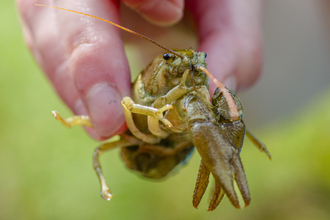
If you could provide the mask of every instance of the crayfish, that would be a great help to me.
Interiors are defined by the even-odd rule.
[[[245,174],[240,157],[240,153],[245,135],[246,134],[259,149],[271,157],[265,146],[247,130],[243,120],[243,108],[241,102],[234,92],[225,87],[215,79],[207,70],[205,60],[206,52],[197,52],[192,49],[169,49],[140,34],[101,18],[92,15],[52,6],[45,6],[73,12],[100,19],[148,40],[166,50],[164,54],[156,57],[140,74],[132,86],[132,97],[124,97],[121,103],[124,110],[126,122],[129,129],[125,133],[120,135],[120,140],[103,144],[95,149],[93,157],[93,165],[101,184],[101,194],[104,199],[110,200],[112,196],[104,178],[99,161],[99,156],[109,150],[120,147],[122,157],[127,167],[146,177],[154,179],[160,179],[168,175],[177,166],[186,163],[195,147],[202,158],[193,195],[193,206],[197,208],[208,185],[210,173],[215,178],[215,184],[208,211],[212,211],[217,207],[225,193],[235,208],[240,208],[237,195],[234,189],[234,179],[241,193],[246,207],[250,202],[250,194]],[[78,125],[93,127],[88,116],[74,116],[64,120],[57,112],[53,110],[52,115],[66,127]],[[211,103],[208,86],[209,77],[219,86],[214,93]]]

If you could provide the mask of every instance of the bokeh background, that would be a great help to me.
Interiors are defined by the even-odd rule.
[[[105,175],[115,196],[110,202],[106,202],[99,197],[99,183],[93,170],[91,158],[94,148],[98,143],[90,139],[81,128],[67,130],[51,117],[50,111],[55,109],[67,116],[72,115],[55,94],[48,82],[37,66],[23,42],[14,2],[10,1],[0,1],[0,149],[0,219],[177,219],[238,219],[325,220],[330,218],[330,91],[329,20],[326,1],[294,0],[267,0],[264,25],[265,45],[265,66],[262,78],[251,90],[240,94],[245,110],[245,120],[250,129],[267,145],[273,157],[273,161],[269,161],[265,155],[261,153],[247,140],[241,153],[253,200],[247,209],[239,210],[233,208],[226,197],[215,211],[207,212],[207,195],[203,200],[198,210],[192,207],[191,200],[200,159],[196,152],[189,164],[183,168],[175,175],[161,182],[152,182],[138,177],[126,168],[120,158],[118,149],[106,154],[101,157]]]

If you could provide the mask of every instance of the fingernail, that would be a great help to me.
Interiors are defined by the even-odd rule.
[[[75,115],[88,115],[88,113],[86,109],[82,100],[80,99],[78,99],[75,104],[74,107],[74,111]],[[102,139],[101,137],[94,128],[88,127],[84,127],[84,128],[89,135],[94,139],[96,140],[100,140]]]
[[[236,85],[237,87],[236,81],[236,77],[233,75],[231,75],[227,77],[223,82],[224,85],[231,90],[236,91]]]
[[[123,124],[125,120],[123,110],[121,105],[121,101],[122,97],[115,88],[111,86],[106,83],[100,83],[93,86],[88,93],[86,97],[87,107],[88,108],[93,125],[99,134],[104,137],[109,137],[119,129]]]

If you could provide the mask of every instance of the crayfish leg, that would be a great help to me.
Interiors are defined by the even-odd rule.
[[[267,149],[265,144],[263,143],[253,135],[250,131],[246,130],[246,134],[247,136],[256,147],[262,152],[266,153],[270,160],[272,159],[271,156],[271,155]]]
[[[210,171],[207,169],[202,159],[200,165],[198,174],[197,178],[194,192],[193,197],[193,205],[197,210],[198,205],[199,205],[202,198],[205,192],[209,182]]]
[[[93,166],[99,179],[101,187],[101,192],[100,190],[101,197],[105,200],[109,201],[112,197],[112,195],[103,175],[100,163],[99,162],[99,156],[103,154],[104,152],[120,147],[126,147],[141,144],[139,140],[136,140],[136,138],[122,138],[126,135],[122,134],[124,135],[121,135],[121,140],[114,142],[110,142],[104,143],[100,146],[95,149],[93,156]]]
[[[157,120],[161,121],[164,125],[168,127],[173,128],[173,125],[165,118],[164,117],[163,113],[170,109],[174,109],[172,105],[166,105],[159,108],[154,108],[154,107],[137,104],[129,97],[124,97],[121,103],[123,107],[127,126],[133,135],[139,139],[142,140],[147,143],[151,144],[155,144],[161,142],[161,138],[154,135],[146,134],[141,132],[136,126],[132,116],[132,113],[140,114],[155,118]],[[160,132],[152,127],[152,131],[158,135],[162,137],[165,137],[163,132]],[[151,119],[151,126],[157,126],[157,124],[155,124]]]
[[[60,122],[61,122],[62,125],[68,128],[69,128],[73,127],[77,125],[81,125],[87,127],[93,127],[93,126],[89,118],[89,116],[81,115],[76,115],[66,119],[63,119],[60,114],[56,111],[52,111],[52,114],[54,118]]]
[[[225,192],[222,187],[218,184],[216,182],[213,190],[212,196],[210,200],[208,211],[212,211],[219,205],[225,194]]]

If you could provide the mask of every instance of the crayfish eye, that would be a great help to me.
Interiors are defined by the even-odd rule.
[[[167,53],[166,52],[163,56],[164,61],[165,60],[169,60],[171,58],[171,54]]]
[[[204,52],[204,58],[207,58],[207,54],[208,53]]]
[[[174,59],[176,56],[173,54],[169,53],[165,53],[163,56],[163,59],[166,60]]]

